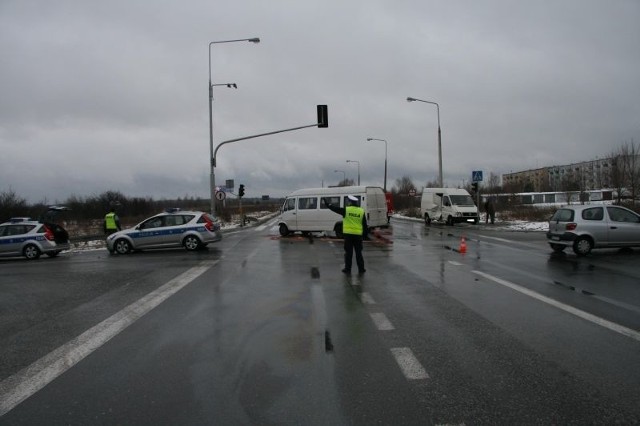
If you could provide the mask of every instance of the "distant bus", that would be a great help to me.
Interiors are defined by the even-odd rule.
[[[613,195],[614,191],[609,189],[601,190],[573,191],[539,192],[510,193],[494,194],[482,194],[483,205],[487,198],[492,197],[500,204],[531,205],[550,205],[548,206],[559,205],[574,204],[596,202],[604,202],[613,200]]]

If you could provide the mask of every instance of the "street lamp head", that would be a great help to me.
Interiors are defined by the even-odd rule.
[[[407,97],[407,99],[405,99],[409,102],[412,102],[418,100],[416,99],[411,97]]]
[[[249,42],[256,43],[260,43],[260,38],[256,37],[257,38],[252,38],[248,39]]]

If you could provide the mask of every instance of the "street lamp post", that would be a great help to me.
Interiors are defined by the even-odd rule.
[[[237,42],[246,41],[253,43],[259,43],[261,39],[257,38],[236,39],[232,40],[215,41],[209,42],[209,82],[208,86],[209,96],[209,122],[210,144],[210,206],[211,214],[215,214],[215,163],[213,143],[212,109],[213,97],[213,87],[211,75],[211,46],[214,44]]]
[[[412,102],[417,101],[430,104],[436,105],[437,109],[438,131],[438,149],[439,171],[439,186],[443,188],[443,182],[442,159],[442,155],[441,134],[440,119],[439,108],[439,104],[435,102],[418,99],[417,98],[407,97],[407,102]]]
[[[356,160],[346,160],[347,163],[357,163],[358,171],[358,186],[360,186],[360,162]]]
[[[386,194],[387,174],[387,141],[383,139],[371,138],[367,138],[367,141],[371,141],[374,140],[379,141],[383,141],[385,144],[385,155],[384,174],[384,185],[383,189]]]
[[[343,181],[342,181],[345,185],[346,187],[346,172],[341,170],[334,170],[334,173],[339,173],[337,172],[343,173]]]

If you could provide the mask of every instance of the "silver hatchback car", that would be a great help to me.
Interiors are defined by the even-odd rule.
[[[25,217],[17,217],[11,219],[7,222],[0,224],[0,255],[5,256],[23,256],[30,260],[38,259],[43,253],[52,258],[56,256],[62,251],[70,249],[69,235],[66,230],[59,225],[49,222],[45,223]]]
[[[177,209],[173,209],[146,219],[134,227],[116,232],[107,237],[107,248],[111,253],[124,254],[137,250],[178,247],[184,247],[188,250],[197,250],[213,242],[221,240],[220,223],[208,213],[192,211],[181,211]]]
[[[640,246],[640,215],[624,207],[609,205],[577,205],[563,207],[557,210],[549,222],[549,229],[547,233],[547,239],[552,249],[557,252],[561,252],[567,247],[571,247],[576,254],[580,256],[588,255],[593,248],[616,248]]]

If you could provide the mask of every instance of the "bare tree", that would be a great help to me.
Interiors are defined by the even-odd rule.
[[[489,193],[495,194],[500,192],[501,189],[500,184],[500,177],[496,174],[490,171],[485,191]]]
[[[635,206],[636,196],[638,193],[638,186],[640,183],[640,148],[632,139],[631,142],[623,145],[625,152],[627,168],[626,173],[626,177],[627,189],[630,193],[631,197],[632,205]]]
[[[403,176],[402,178],[396,179],[395,185],[392,189],[392,192],[400,194],[408,194],[411,189],[416,189],[416,188],[410,176]]]
[[[8,191],[0,193],[0,223],[7,219],[13,216],[25,216],[27,213],[27,209],[28,205],[26,199],[20,197],[10,188]]]
[[[610,157],[610,170],[611,184],[613,188],[617,193],[617,203],[619,204],[621,201],[625,186],[625,180],[627,173],[627,163],[625,159],[624,147],[619,147],[611,152]]]
[[[426,188],[438,188],[440,185],[437,180],[433,180],[435,181],[427,181],[427,183],[425,185]]]
[[[560,190],[564,193],[567,203],[571,204],[575,196],[575,192],[580,189],[579,180],[579,174],[572,168],[565,170],[565,173],[560,182]]]
[[[409,196],[409,193],[412,189],[416,191],[416,187],[412,180],[410,176],[403,176],[402,178],[396,179],[395,184],[392,188],[391,191],[393,195],[393,202],[396,210],[409,208],[409,209],[413,210],[414,197]]]
[[[352,179],[347,178],[340,181],[337,186],[339,187],[354,186],[355,182],[353,179]]]

